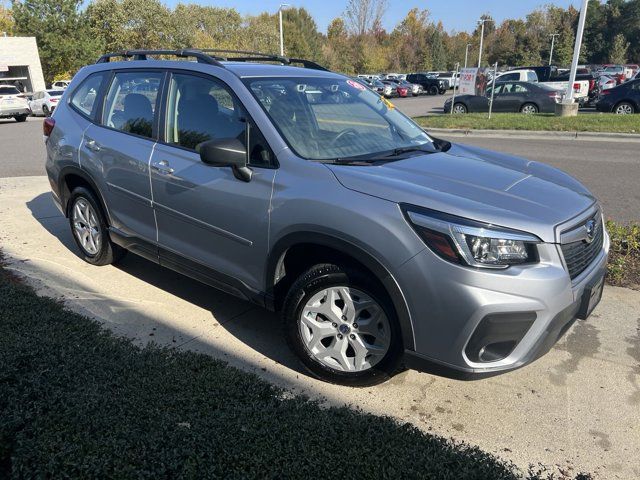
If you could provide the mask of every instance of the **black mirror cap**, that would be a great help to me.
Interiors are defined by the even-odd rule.
[[[243,143],[236,138],[223,138],[210,140],[199,144],[196,149],[200,156],[202,162],[208,165],[220,167],[232,167],[234,176],[240,180],[247,182],[251,181],[252,171],[247,165],[247,151]]]
[[[199,154],[202,162],[214,166],[236,166],[241,167],[247,165],[247,152],[245,146],[236,138],[224,138],[205,141],[197,145],[196,150]]]

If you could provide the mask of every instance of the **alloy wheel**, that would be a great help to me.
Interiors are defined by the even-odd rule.
[[[622,103],[616,107],[616,109],[615,113],[621,115],[627,115],[632,114],[634,113],[632,105],[631,105],[627,103]]]
[[[94,255],[98,254],[101,248],[101,229],[97,214],[89,202],[86,199],[79,197],[75,203],[73,209],[73,218],[74,234],[82,247],[88,255]]]
[[[383,359],[389,350],[391,343],[391,328],[388,318],[380,304],[369,295],[359,290],[345,286],[337,286],[324,289],[313,295],[303,307],[299,321],[299,328],[302,341],[308,353],[323,365],[342,372],[361,372],[373,367]]]
[[[467,111],[465,106],[461,104],[455,104],[453,109],[453,113],[462,114],[466,113]]]
[[[533,105],[529,104],[522,106],[521,112],[524,114],[533,114],[537,113],[537,108]]]

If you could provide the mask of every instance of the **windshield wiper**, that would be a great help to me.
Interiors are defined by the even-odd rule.
[[[435,153],[439,151],[438,149],[432,148],[425,149],[423,144],[419,146],[412,146],[396,148],[388,155],[385,157],[394,157],[402,155],[406,153],[420,152],[421,153]]]

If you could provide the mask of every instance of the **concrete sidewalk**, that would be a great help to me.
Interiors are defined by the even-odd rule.
[[[532,461],[557,466],[569,474],[587,470],[602,479],[640,479],[640,292],[607,286],[602,302],[587,322],[578,322],[549,354],[522,370],[485,380],[467,383],[408,371],[375,388],[355,389],[325,384],[307,377],[285,345],[277,316],[129,254],[118,267],[92,267],[79,259],[66,221],[52,205],[45,177],[0,178],[0,246],[8,258],[10,268],[27,277],[40,293],[63,299],[69,307],[96,319],[119,335],[127,336],[142,344],[151,341],[181,349],[193,349],[227,360],[230,364],[254,372],[272,382],[336,405],[346,403],[376,414],[389,415],[430,432],[475,444],[525,468]]]

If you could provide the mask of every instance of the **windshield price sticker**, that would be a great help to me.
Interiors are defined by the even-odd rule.
[[[365,90],[365,87],[359,83],[353,80],[346,80],[347,84],[356,89],[363,91]]]

